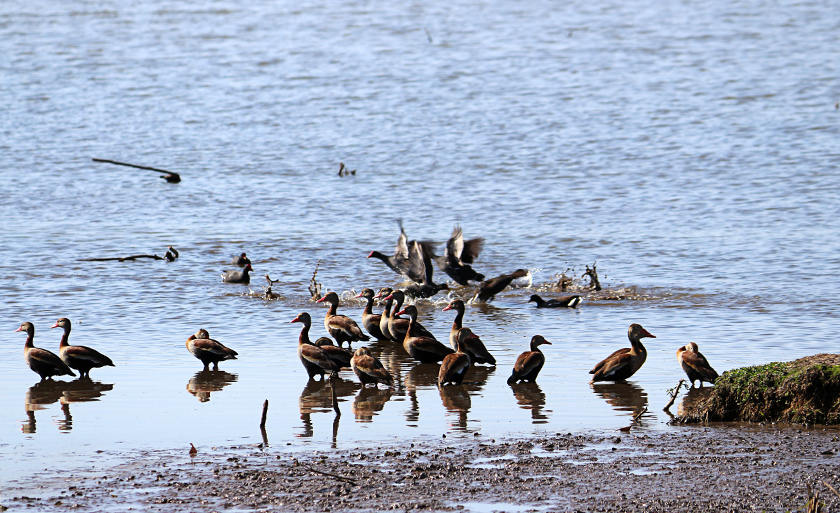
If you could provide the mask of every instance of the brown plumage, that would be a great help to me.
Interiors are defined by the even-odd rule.
[[[696,343],[692,342],[678,349],[676,353],[677,359],[683,369],[691,382],[692,388],[694,385],[694,381],[699,379],[701,388],[704,381],[714,384],[719,374],[711,367],[707,360],[700,352]]]
[[[639,324],[632,324],[628,329],[628,336],[632,347],[619,349],[597,364],[590,372],[593,376],[590,383],[601,381],[610,381],[619,382],[624,381],[633,375],[645,363],[647,352],[641,342],[641,338],[657,338],[648,332]]]
[[[392,387],[393,384],[393,378],[378,359],[372,355],[367,347],[357,349],[351,361],[351,367],[363,385],[382,383]]]
[[[438,375],[438,386],[443,386],[447,383],[458,385],[462,384],[465,376],[471,365],[471,359],[468,353],[464,349],[463,340],[472,334],[468,328],[463,328],[459,333],[457,340],[457,349],[455,353],[449,354],[444,357]]]
[[[524,352],[517,358],[512,374],[507,381],[510,386],[520,381],[524,381],[535,382],[535,381],[545,362],[545,358],[538,346],[545,344],[548,345],[553,345],[540,335],[534,335],[530,342],[530,351]]]
[[[477,364],[485,364],[496,365],[496,360],[489,352],[479,337],[471,332],[470,328],[461,328],[458,332],[456,339],[461,348],[461,350],[470,356],[472,363]]]
[[[225,346],[216,340],[210,339],[208,331],[200,328],[196,333],[187,338],[186,343],[187,349],[198,359],[204,364],[204,370],[208,370],[210,362],[214,365],[214,370],[218,370],[218,363],[222,361],[236,359],[237,352]]]
[[[529,302],[535,302],[538,309],[539,308],[576,308],[581,301],[581,296],[577,295],[563,297],[555,299],[544,300],[538,295],[535,294],[530,296]]]
[[[340,301],[338,295],[334,292],[329,292],[321,299],[317,301],[318,303],[325,302],[329,303],[330,307],[326,314],[324,323],[327,331],[336,341],[341,346],[343,342],[348,342],[348,346],[355,341],[367,341],[371,339],[362,332],[356,322],[349,317],[342,315],[337,315],[337,309]]]
[[[403,346],[407,353],[416,359],[424,363],[429,363],[440,362],[445,356],[454,352],[452,349],[442,344],[435,339],[420,335],[417,331],[415,324],[416,324],[417,310],[415,306],[409,305],[402,310],[399,314],[406,314],[409,318],[409,328],[403,340]]]
[[[106,366],[115,366],[110,358],[91,348],[86,346],[69,345],[68,341],[71,330],[71,321],[66,318],[59,318],[51,328],[63,328],[64,332],[60,342],[59,351],[60,358],[71,368],[79,371],[81,377],[89,377],[89,373],[92,368],[98,368]]]
[[[496,294],[508,287],[513,280],[527,276],[528,271],[523,269],[519,269],[509,274],[504,274],[481,283],[474,297],[474,300],[485,302],[492,300]]]
[[[402,291],[398,290],[391,293],[386,299],[392,299],[394,302],[389,320],[388,329],[393,341],[402,343],[408,330],[408,327],[410,323],[409,319],[399,317],[402,306],[405,300],[405,295]],[[414,327],[415,331],[415,335],[430,338],[436,340],[436,337],[415,320]]]
[[[363,325],[369,334],[377,340],[387,340],[380,328],[382,314],[374,314],[372,309],[376,297],[381,297],[381,294],[376,296],[372,289],[367,288],[362,290],[362,292],[355,297],[360,298],[365,298],[367,303],[362,315]]]
[[[50,379],[54,376],[68,375],[75,376],[75,373],[55,354],[47,350],[34,347],[33,341],[35,328],[33,324],[29,322],[24,322],[15,332],[27,332],[27,337],[24,348],[24,359],[28,366],[43,379]]]
[[[385,303],[385,307],[383,312],[381,315],[379,327],[381,332],[385,338],[382,340],[394,340],[394,337],[390,334],[389,327],[390,318],[392,310],[393,298],[389,298],[392,292],[392,288],[386,287],[381,289],[378,295]]]
[[[335,346],[330,338],[326,337],[319,337],[313,344],[321,348],[339,369],[344,368],[351,368],[351,362],[353,355],[353,353],[347,349],[341,347]]]
[[[315,345],[310,342],[308,334],[311,326],[311,318],[308,313],[302,312],[294,319],[290,323],[300,322],[304,325],[299,336],[299,341],[297,353],[310,379],[319,374],[323,380],[325,374],[329,373],[331,376],[339,371],[338,366],[333,362],[322,348]]]
[[[442,310],[444,311],[455,310],[456,312],[456,316],[453,321],[452,327],[450,331],[449,339],[450,345],[453,349],[457,349],[457,339],[458,331],[464,326],[462,325],[465,311],[465,303],[461,300],[454,300]]]

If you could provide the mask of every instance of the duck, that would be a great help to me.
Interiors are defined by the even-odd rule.
[[[619,349],[597,364],[589,373],[594,375],[589,384],[600,381],[608,381],[621,382],[625,381],[641,368],[647,358],[647,351],[641,342],[641,338],[657,338],[638,324],[632,324],[628,329],[628,336],[632,347]]]
[[[536,379],[545,362],[545,357],[539,348],[540,345],[553,345],[541,335],[534,335],[530,342],[530,350],[520,354],[515,363],[513,371],[507,382],[510,385],[525,381],[530,382],[536,382]]]
[[[440,388],[449,383],[456,385],[461,385],[465,376],[471,365],[471,359],[468,353],[464,350],[463,343],[463,339],[472,334],[467,327],[459,331],[459,336],[457,342],[457,348],[455,352],[445,356],[439,370],[437,383]]]
[[[483,247],[484,239],[480,238],[464,240],[462,228],[456,225],[447,243],[443,255],[439,256],[435,255],[431,243],[425,243],[425,248],[429,253],[431,258],[437,264],[438,268],[460,285],[467,286],[470,281],[480,282],[484,280],[485,276],[477,272],[470,266],[478,256]]]
[[[453,349],[444,345],[435,339],[420,335],[416,328],[417,308],[413,305],[408,305],[398,315],[404,314],[408,316],[409,320],[408,330],[405,334],[403,341],[403,347],[409,355],[423,363],[431,363],[440,362],[446,355],[454,353]]]
[[[340,347],[343,342],[348,342],[348,346],[355,341],[368,341],[371,339],[361,331],[356,322],[349,317],[342,315],[337,315],[337,309],[340,301],[336,292],[329,292],[324,297],[317,301],[317,303],[326,302],[331,305],[325,316],[324,324],[327,331],[338,343]]]
[[[538,295],[532,294],[528,302],[535,302],[538,309],[539,308],[576,308],[581,301],[581,296],[578,295],[568,296],[556,299],[544,300]]]
[[[407,332],[410,323],[409,319],[400,318],[399,313],[405,300],[405,295],[402,291],[398,290],[391,293],[386,299],[392,299],[394,303],[389,320],[388,329],[393,341],[398,342],[402,342]],[[437,340],[436,337],[415,320],[414,328],[417,335]]]
[[[381,331],[380,326],[382,315],[380,314],[374,314],[372,310],[375,298],[381,297],[372,290],[373,289],[365,288],[355,297],[360,298],[365,298],[367,303],[362,315],[363,325],[369,334],[377,340],[387,340],[387,337]]]
[[[433,283],[433,275],[434,269],[432,265],[430,252],[423,249],[423,247],[420,243],[415,241],[410,247],[409,257],[409,265],[414,269],[421,271],[423,276],[422,282],[408,285],[405,290],[405,293],[414,298],[428,298],[433,296],[443,290],[450,290],[447,283],[437,284]]]
[[[252,263],[247,256],[245,252],[244,252],[239,255],[234,255],[231,260],[230,264],[235,265],[244,266]]]
[[[409,263],[409,248],[415,241],[409,242],[406,235],[401,221],[398,221],[400,229],[400,235],[393,256],[389,256],[377,251],[371,251],[367,258],[376,258],[380,260],[395,272],[404,276],[415,282],[422,282],[424,277],[422,270],[418,269],[412,269]]]
[[[456,316],[453,322],[449,338],[450,345],[453,349],[457,349],[457,341],[458,331],[464,326],[462,325],[465,311],[465,304],[461,299],[457,299],[450,302],[442,311],[455,310],[456,312]]]
[[[32,371],[38,374],[42,380],[50,379],[54,376],[58,376],[67,375],[76,377],[76,375],[64,361],[58,356],[48,350],[35,347],[33,343],[35,329],[33,324],[29,322],[25,322],[14,332],[25,332],[27,336],[24,348],[24,357],[25,361]]]
[[[106,366],[115,366],[110,358],[89,347],[83,346],[69,345],[68,341],[71,330],[71,321],[66,318],[60,318],[56,322],[50,329],[57,328],[63,328],[64,332],[60,342],[59,353],[61,360],[69,367],[78,371],[81,378],[89,378],[89,373],[92,368],[100,368]]]
[[[361,347],[355,351],[354,355],[351,361],[351,368],[364,386],[371,384],[375,385],[378,383],[382,383],[388,386],[393,386],[393,379],[391,375],[383,365],[380,360],[373,356],[367,347]]]
[[[331,378],[338,373],[339,369],[338,367],[322,348],[311,343],[308,336],[311,325],[311,318],[308,313],[302,312],[289,323],[302,323],[303,327],[299,336],[299,340],[297,353],[311,381],[316,375],[320,375],[322,382],[324,379],[324,375],[329,374]]]
[[[353,353],[347,349],[335,346],[330,338],[326,337],[319,337],[313,344],[321,348],[339,369],[346,368],[351,368],[351,362],[353,355]]]
[[[473,299],[482,302],[487,302],[492,300],[494,296],[508,287],[513,280],[527,276],[528,271],[523,269],[519,269],[509,274],[504,274],[481,283]]]
[[[476,364],[488,364],[494,366],[496,365],[496,360],[488,351],[483,343],[477,335],[473,334],[469,328],[461,328],[458,332],[456,338],[457,346],[461,348],[460,350],[466,353],[470,356],[472,362]]]
[[[377,297],[382,299],[385,303],[385,307],[380,319],[380,330],[385,338],[382,340],[394,340],[394,337],[390,334],[389,325],[393,302],[394,302],[393,298],[389,298],[389,297],[393,291],[390,287],[383,287],[377,295]]]
[[[207,330],[200,328],[197,332],[186,339],[186,347],[192,354],[204,364],[204,370],[209,370],[209,363],[213,364],[214,370],[218,370],[218,363],[222,361],[237,359],[238,353],[222,344],[216,340],[210,338]]]
[[[685,346],[679,348],[676,353],[677,359],[687,376],[691,382],[691,386],[694,387],[694,381],[699,380],[701,388],[704,381],[714,384],[719,376],[717,372],[711,367],[707,360],[699,351],[698,344],[691,342]]]
[[[249,273],[253,270],[250,263],[247,263],[241,271],[230,271],[226,270],[222,272],[221,276],[222,278],[222,282],[248,285],[250,282],[250,278]]]

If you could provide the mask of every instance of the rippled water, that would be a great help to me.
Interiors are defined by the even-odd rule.
[[[47,467],[97,463],[97,451],[120,455],[137,449],[260,443],[259,416],[263,400],[270,400],[267,435],[272,446],[363,443],[404,438],[616,429],[645,406],[644,429],[666,429],[666,392],[683,376],[673,352],[693,339],[718,370],[836,350],[838,243],[838,43],[839,27],[830,2],[533,2],[527,3],[440,2],[373,4],[365,2],[90,1],[12,0],[0,4],[0,64],[4,107],[0,120],[0,207],[4,236],[0,251],[2,310],[0,337],[0,450],[3,481]],[[307,285],[319,259],[318,282],[348,299],[339,310],[360,320],[362,307],[350,292],[399,284],[398,276],[365,254],[392,250],[400,217],[410,238],[445,240],[455,223],[487,243],[475,267],[490,277],[522,267],[532,270],[532,287],[507,290],[489,305],[469,305],[465,320],[495,354],[500,366],[475,368],[464,388],[436,389],[436,366],[415,364],[388,343],[373,346],[400,379],[395,390],[361,390],[352,374],[344,371],[336,390],[342,417],[335,419],[330,388],[308,382],[295,353],[299,326],[288,322],[303,310],[313,314],[313,335],[321,336],[323,308],[308,301]],[[118,367],[93,370],[94,384],[42,385],[22,361],[23,334],[11,332],[24,320],[36,324],[35,345],[57,350],[60,334],[47,329],[61,316],[75,321],[71,342],[93,346],[112,357]],[[526,298],[547,288],[562,271],[577,278],[595,261],[607,288],[627,298],[617,301],[585,300],[578,310],[536,310]],[[628,385],[587,385],[591,365],[626,343],[626,328],[638,321],[658,338],[648,340],[649,360]],[[182,343],[199,326],[241,353],[218,373],[204,373]],[[538,385],[511,387],[504,384],[513,361],[536,332],[552,341]],[[250,287],[219,283],[219,272],[242,250],[253,259],[257,277]],[[443,295],[420,304],[422,322],[444,339],[453,318]],[[178,262],[82,262],[83,258],[165,252],[170,243],[182,252]],[[94,163],[96,157],[176,170],[184,182],[169,185],[151,172]],[[266,273],[281,281],[278,300],[265,301],[258,296]],[[339,160],[358,171],[354,177],[337,177]]]

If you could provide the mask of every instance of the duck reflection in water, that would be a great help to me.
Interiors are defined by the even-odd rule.
[[[40,382],[29,388],[25,397],[25,409],[28,418],[26,422],[21,428],[24,433],[36,433],[35,411],[46,409],[47,405],[60,401],[62,410],[64,414],[64,419],[58,421],[59,430],[68,431],[72,429],[72,416],[70,412],[69,403],[97,401],[108,391],[112,390],[114,385],[103,383],[86,378],[80,378],[71,382],[46,380]]]
[[[681,400],[678,405],[678,415],[685,415],[710,397],[714,389],[713,387],[705,387],[701,388],[693,387],[688,389],[688,390]]]
[[[220,391],[226,386],[237,381],[239,377],[235,374],[219,370],[203,370],[196,373],[189,381],[186,388],[188,392],[197,397],[200,402],[209,402],[211,393]]]
[[[352,411],[355,417],[358,422],[371,422],[375,414],[383,409],[386,403],[391,399],[393,392],[393,388],[366,387],[362,387],[354,400],[352,407]]]
[[[631,417],[634,417],[641,413],[647,406],[647,395],[645,391],[636,384],[627,382],[620,383],[600,383],[591,385],[595,393],[605,399],[616,411],[623,412],[628,412]]]
[[[543,411],[546,401],[546,397],[539,385],[535,382],[521,382],[510,386],[515,398],[522,409],[531,410],[532,424],[544,424],[548,422],[548,416]],[[545,412],[551,413],[550,409]]]
[[[457,416],[456,424],[452,428],[457,431],[466,431],[468,423],[468,413],[471,407],[471,400],[469,392],[465,385],[454,385],[450,386],[443,386],[439,387],[439,391],[443,405],[449,414],[453,414]]]
[[[303,432],[294,436],[307,438],[314,436],[314,429],[311,417],[311,413],[321,413],[334,412],[333,391],[335,391],[336,407],[339,398],[352,396],[362,387],[358,382],[345,380],[339,377],[322,380],[309,380],[301,393],[299,400],[300,415],[303,422]]]

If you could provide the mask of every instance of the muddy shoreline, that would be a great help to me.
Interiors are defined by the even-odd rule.
[[[840,486],[840,430],[829,428],[761,428],[692,426],[654,433],[638,430],[608,434],[560,434],[514,438],[444,438],[385,444],[373,448],[284,452],[284,448],[250,446],[201,448],[194,458],[185,450],[144,452],[107,471],[86,476],[58,473],[28,482],[41,493],[26,495],[24,489],[5,489],[2,504],[10,510],[159,511],[223,511],[227,510],[296,511],[410,510],[670,512],[675,511],[795,511],[807,502],[806,482],[815,485],[829,512],[840,509],[840,499],[821,482]]]

